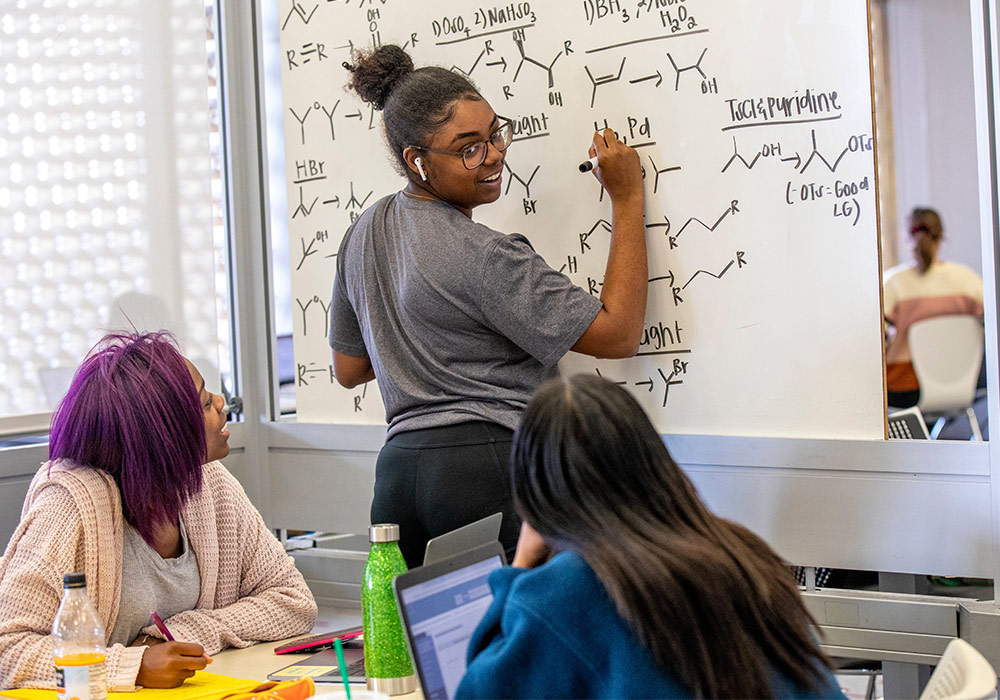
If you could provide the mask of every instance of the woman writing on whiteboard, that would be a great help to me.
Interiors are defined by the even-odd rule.
[[[470,641],[467,670],[454,697],[465,698],[843,698],[825,656],[810,633],[811,620],[787,566],[765,542],[745,528],[715,516],[702,503],[688,477],[680,470],[638,402],[624,389],[598,376],[581,374],[547,382],[532,399],[515,434],[510,467],[515,503],[525,522],[512,566],[493,571],[488,578],[494,598]]]
[[[983,317],[983,284],[979,276],[972,270],[958,263],[942,261],[938,257],[943,238],[943,228],[940,216],[934,209],[916,208],[910,214],[910,233],[915,262],[897,266],[887,272],[883,290],[883,298],[886,322],[891,326],[886,354],[886,372],[889,407],[906,408],[917,404],[920,398],[919,385],[911,360],[908,339],[908,328],[915,322],[942,315],[965,314]]]
[[[512,140],[512,125],[498,114],[465,77],[438,67],[415,68],[409,56],[398,46],[386,45],[368,54],[354,55],[350,87],[382,113],[386,136],[396,167],[408,180],[404,189],[373,204],[347,231],[340,248],[332,301],[330,337],[337,380],[348,388],[377,378],[387,414],[388,438],[378,457],[371,520],[400,524],[401,548],[409,566],[420,563],[426,540],[500,510],[505,514],[500,539],[512,554],[520,524],[512,508],[506,466],[512,432],[531,394],[569,350],[601,357],[629,357],[636,353],[643,327],[648,276],[644,233],[642,176],[637,152],[621,143],[610,129],[595,134],[588,152],[599,159],[595,174],[611,197],[613,230],[605,279],[599,300],[547,265],[521,234],[506,235],[472,221],[472,209],[500,197],[506,151]]]

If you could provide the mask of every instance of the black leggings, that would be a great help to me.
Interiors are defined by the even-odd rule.
[[[409,568],[421,565],[427,540],[497,512],[503,512],[500,540],[507,553],[508,562],[512,559],[520,528],[520,519],[513,510],[508,465],[513,431],[491,422],[474,421],[449,426],[397,433],[386,442],[377,459],[374,497],[371,508],[371,523],[397,523],[400,527],[400,548]]]

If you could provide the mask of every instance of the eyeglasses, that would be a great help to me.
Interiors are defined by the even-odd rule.
[[[488,141],[481,141],[469,144],[459,151],[448,151],[433,149],[426,147],[412,146],[418,149],[433,153],[445,155],[460,156],[466,169],[471,170],[480,166],[486,159],[488,152],[488,145],[492,144],[497,150],[502,152],[506,150],[513,141],[513,129],[510,120],[505,119],[496,130],[492,132]]]

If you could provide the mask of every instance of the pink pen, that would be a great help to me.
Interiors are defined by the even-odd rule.
[[[175,641],[174,638],[156,611],[152,611],[151,616],[155,625],[168,641]]]

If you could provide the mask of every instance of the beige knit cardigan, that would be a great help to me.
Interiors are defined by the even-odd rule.
[[[18,687],[55,687],[50,630],[61,598],[63,574],[82,571],[86,574],[88,591],[109,636],[117,618],[122,582],[123,518],[119,490],[106,472],[61,461],[44,463],[31,482],[22,511],[21,520],[0,561],[0,690]],[[165,622],[177,640],[200,643],[210,655],[228,647],[247,647],[258,641],[277,640],[310,631],[318,612],[315,601],[291,558],[267,527],[238,482],[218,461],[204,466],[203,488],[182,509],[181,516],[199,566],[201,591],[196,609],[177,614]],[[107,650],[108,690],[132,691],[145,647],[126,647],[118,643]],[[154,626],[142,631],[160,637]]]

